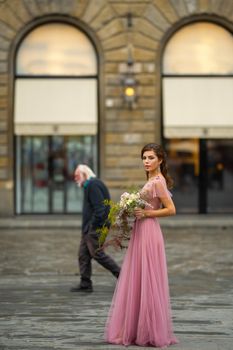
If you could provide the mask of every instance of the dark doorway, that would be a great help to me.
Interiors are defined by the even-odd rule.
[[[21,214],[44,213],[49,214],[64,213],[76,213],[81,211],[82,196],[82,192],[74,182],[73,177],[74,171],[78,163],[84,163],[96,170],[97,164],[95,164],[96,156],[96,136],[65,136],[57,135],[55,136],[20,136],[16,137],[16,152],[17,156],[16,163],[16,210],[17,214]]]
[[[184,213],[233,213],[233,200],[232,196],[233,188],[233,140],[227,139],[166,139],[165,144],[168,156],[169,171],[174,179],[175,183],[173,191],[175,204],[176,202],[177,212]]]

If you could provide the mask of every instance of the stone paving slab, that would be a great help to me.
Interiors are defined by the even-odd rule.
[[[22,228],[29,229],[43,228],[48,229],[56,228],[71,229],[80,229],[81,225],[81,217],[78,213],[77,215],[54,215],[50,216],[42,215],[26,215],[20,216],[4,217],[0,216],[0,229],[18,229]],[[177,214],[176,216],[164,218],[160,219],[161,226],[165,227],[178,229],[189,228],[219,228],[231,228],[233,233],[233,216],[230,214],[201,214],[194,214],[190,215],[186,214]]]
[[[78,281],[76,261],[76,253],[81,233],[77,230],[59,229],[40,230],[36,229],[26,229],[8,230],[0,230],[0,350],[48,350],[53,349],[64,350],[113,350],[123,349],[125,347],[107,344],[103,340],[104,327],[115,284],[115,279],[97,263],[93,262],[93,271],[94,293],[81,295],[69,292],[70,287]],[[211,228],[189,230],[185,228],[177,230],[169,228],[164,229],[174,324],[175,332],[180,341],[179,345],[171,346],[172,350],[233,350],[233,344],[233,278],[232,253],[233,239],[231,228]],[[110,249],[109,253],[121,264],[125,251],[116,252]],[[130,350],[139,350],[137,346],[129,346]]]
[[[69,292],[70,283],[75,281],[75,277],[67,276],[53,276],[49,277],[41,276],[30,277],[26,276],[10,276],[1,278],[1,315],[0,319],[1,339],[1,349],[7,350],[12,349],[73,349],[121,349],[125,347],[106,344],[103,340],[103,332],[107,314],[115,284],[113,278],[102,275],[94,279],[95,287],[95,292],[87,295]],[[170,348],[178,350],[189,349],[221,349],[228,350],[232,349],[233,336],[232,329],[232,295],[225,296],[223,300],[223,294],[201,295],[172,296],[173,315],[175,332],[181,343]],[[131,350],[139,348],[135,346],[130,346]]]

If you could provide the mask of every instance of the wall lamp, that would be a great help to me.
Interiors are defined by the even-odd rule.
[[[123,78],[123,93],[124,103],[127,104],[129,109],[132,109],[134,106],[136,102],[137,98],[136,88],[137,84],[135,78],[132,76],[127,76]]]

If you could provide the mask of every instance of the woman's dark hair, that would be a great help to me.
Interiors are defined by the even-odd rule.
[[[165,179],[167,184],[168,189],[171,189],[173,186],[173,181],[171,177],[168,173],[168,168],[166,160],[167,157],[165,152],[162,147],[163,146],[153,143],[149,143],[142,148],[141,153],[141,159],[143,159],[143,155],[145,151],[153,151],[160,161],[161,159],[162,161],[160,165],[161,172]],[[147,180],[148,178],[148,172],[146,172],[147,176]]]

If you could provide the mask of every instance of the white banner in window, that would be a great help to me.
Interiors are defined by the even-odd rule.
[[[15,91],[15,130],[16,134],[78,134],[96,134],[97,130],[97,81],[95,78],[87,79],[72,79],[64,78],[50,79],[46,78],[38,79],[33,78],[25,79],[21,78],[16,80]]]
[[[163,80],[163,100],[164,122],[164,136],[168,138],[183,137],[191,137],[220,138],[233,137],[233,77],[165,77]]]

